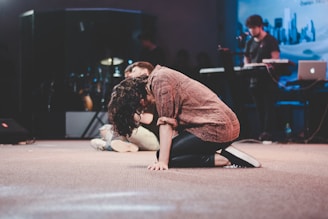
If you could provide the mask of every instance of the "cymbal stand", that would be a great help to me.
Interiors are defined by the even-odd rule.
[[[98,116],[101,111],[105,110],[105,100],[106,100],[105,96],[107,92],[107,87],[106,74],[104,78],[103,76],[102,87],[101,86],[102,91],[101,100],[101,105],[94,115],[90,121],[88,125],[84,131],[81,137],[81,138],[85,138],[86,135],[89,130],[96,119],[100,122],[101,126],[102,125],[106,124]],[[110,74],[113,67],[113,62],[109,67],[109,76],[111,77],[111,74]],[[109,79],[111,80],[111,78]]]

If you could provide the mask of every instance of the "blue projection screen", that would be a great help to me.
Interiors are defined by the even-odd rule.
[[[281,58],[290,60],[296,63],[300,60],[324,60],[328,61],[328,0],[239,0],[238,4],[238,20],[240,24],[238,32],[247,32],[247,28],[245,26],[245,22],[248,16],[255,14],[261,15],[265,24],[265,30],[272,34],[280,42]]]

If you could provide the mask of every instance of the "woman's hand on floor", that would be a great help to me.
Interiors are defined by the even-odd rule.
[[[155,162],[154,164],[150,164],[148,167],[148,170],[168,170],[168,165],[163,162]]]

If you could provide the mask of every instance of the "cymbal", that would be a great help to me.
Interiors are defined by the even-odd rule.
[[[118,65],[122,63],[123,63],[123,59],[117,58],[118,57],[110,58],[112,57],[101,60],[100,64],[101,63],[103,65],[107,65],[109,66],[114,65]]]

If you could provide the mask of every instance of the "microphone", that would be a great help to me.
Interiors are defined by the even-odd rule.
[[[246,37],[250,35],[250,33],[248,32],[242,32],[244,33],[240,33],[242,34],[236,37],[236,39],[240,41],[245,40]]]

